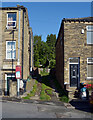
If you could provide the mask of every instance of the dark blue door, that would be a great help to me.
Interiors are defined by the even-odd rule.
[[[79,65],[77,64],[70,64],[70,86],[73,87],[78,87],[79,78],[79,74],[78,71]]]

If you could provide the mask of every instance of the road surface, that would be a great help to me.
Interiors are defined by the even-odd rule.
[[[78,110],[76,110],[73,108],[66,108],[63,104],[62,106],[58,106],[54,104],[51,101],[50,105],[39,104],[35,103],[21,103],[13,102],[9,102],[5,101],[7,102],[2,102],[2,118],[93,118],[93,116],[90,112],[86,112]]]

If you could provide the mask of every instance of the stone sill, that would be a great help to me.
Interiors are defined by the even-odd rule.
[[[14,29],[5,29],[5,32],[16,31],[18,31],[18,29],[16,28]]]
[[[16,59],[4,59],[3,62],[16,62],[18,60]]]
[[[93,78],[86,78],[86,80],[93,80]]]
[[[84,46],[93,46],[93,44],[87,44]]]

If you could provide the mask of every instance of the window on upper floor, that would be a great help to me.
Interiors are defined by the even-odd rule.
[[[6,41],[6,59],[16,59],[16,41]]]
[[[93,79],[93,58],[87,58],[87,78],[89,79]]]
[[[16,13],[7,13],[7,26],[6,24],[7,29],[17,28],[16,27]]]
[[[86,27],[87,29],[87,44],[93,44],[93,25],[90,25]]]

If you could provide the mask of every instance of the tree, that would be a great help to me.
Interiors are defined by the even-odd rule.
[[[42,67],[46,67],[50,62],[50,66],[48,67],[53,68],[55,67],[55,49],[56,35],[50,34],[52,35],[48,35],[47,37],[47,41],[45,42],[41,40],[41,36],[35,35],[34,38],[34,65],[35,67],[39,67],[41,63]]]
[[[54,34],[55,35],[51,34],[47,36],[47,41],[46,42],[49,48],[48,54],[48,58],[50,62],[50,68],[54,68],[55,66],[56,61],[55,60],[55,47],[56,39],[56,35]]]
[[[34,65],[35,67],[39,67],[40,62],[39,59],[39,52],[41,48],[41,36],[35,35],[34,38]]]

